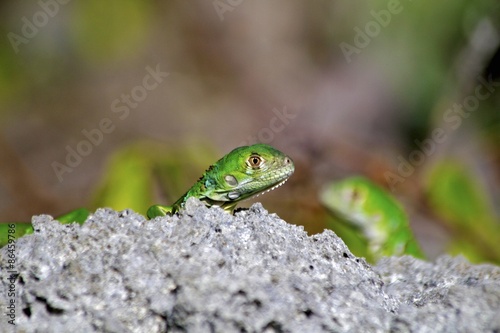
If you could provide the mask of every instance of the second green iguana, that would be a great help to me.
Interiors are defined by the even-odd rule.
[[[321,193],[320,198],[323,204],[338,217],[347,222],[362,234],[368,244],[368,253],[373,256],[374,262],[385,256],[398,256],[408,254],[420,258],[425,258],[424,254],[414,237],[409,225],[408,218],[402,206],[391,196],[382,189],[364,177],[351,177],[327,185]]]

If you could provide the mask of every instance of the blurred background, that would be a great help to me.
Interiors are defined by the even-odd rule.
[[[471,260],[498,262],[486,249],[475,251],[484,241],[499,245],[500,161],[500,1],[445,0],[440,2],[380,0],[367,2],[325,1],[260,1],[226,0],[202,1],[89,0],[85,1],[44,0],[25,2],[0,2],[0,43],[0,221],[29,221],[34,214],[58,215],[78,207],[131,208],[143,214],[152,203],[170,204],[186,191],[211,163],[239,145],[266,142],[288,154],[296,163],[296,172],[285,186],[258,199],[266,208],[289,222],[303,226],[311,234],[330,227],[329,214],[318,200],[318,193],[327,183],[352,175],[364,175],[388,190],[404,205],[417,238],[430,259],[444,252],[465,253]]]

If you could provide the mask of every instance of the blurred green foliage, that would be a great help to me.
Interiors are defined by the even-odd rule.
[[[144,215],[150,205],[159,203],[166,204],[172,203],[188,190],[211,164],[215,162],[217,155],[214,150],[202,144],[194,144],[185,149],[177,147],[168,148],[164,145],[157,144],[152,142],[139,142],[124,147],[113,154],[107,167],[93,203],[93,208],[108,207],[118,210],[130,208]]]
[[[151,159],[149,155],[150,150],[143,146],[131,146],[118,151],[114,154],[111,157],[103,177],[102,183],[98,190],[93,203],[93,207],[111,207],[116,210],[121,210],[129,208],[133,209],[139,212],[145,212],[151,201],[152,193],[152,163],[155,163]]]
[[[21,93],[27,82],[23,75],[25,74],[23,68],[10,48],[0,47],[0,121],[9,111],[8,104],[11,103],[20,97]],[[5,32],[0,29],[0,33]],[[2,34],[6,36],[6,33]]]
[[[102,62],[106,63],[120,61],[136,54],[130,50],[139,50],[143,49],[148,39],[152,10],[152,5],[150,1],[128,0],[112,0],[108,1],[89,0],[76,3],[71,20],[71,34],[76,44],[76,48],[84,59],[98,63]]]
[[[443,160],[436,164],[429,173],[426,183],[426,195],[431,211],[450,228],[453,236],[449,250],[453,254],[461,253],[470,260],[474,262],[488,261],[500,263],[500,219],[496,215],[486,191],[480,182],[479,178],[458,161],[454,160]]]

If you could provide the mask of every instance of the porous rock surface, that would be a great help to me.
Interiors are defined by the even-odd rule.
[[[492,265],[472,265],[461,258],[443,257],[432,263],[405,257],[384,259],[373,267],[351,253],[342,241],[330,230],[310,237],[299,227],[287,223],[257,204],[232,216],[217,208],[208,209],[196,199],[189,199],[185,210],[180,215],[147,221],[143,216],[130,211],[118,212],[108,209],[99,209],[82,225],[62,225],[48,216],[35,216],[32,221],[37,232],[16,241],[16,269],[19,274],[16,283],[16,327],[9,324],[3,313],[7,302],[8,274],[4,266],[7,254],[5,246],[0,252],[1,266],[0,305],[2,309],[0,332],[323,332],[500,332],[500,268]]]

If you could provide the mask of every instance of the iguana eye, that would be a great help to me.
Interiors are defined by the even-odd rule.
[[[249,165],[253,168],[257,168],[260,167],[263,161],[263,160],[260,156],[256,155],[253,155],[249,157],[248,161]]]
[[[357,201],[360,197],[360,193],[355,189],[354,188],[350,194],[352,202],[353,201]]]

